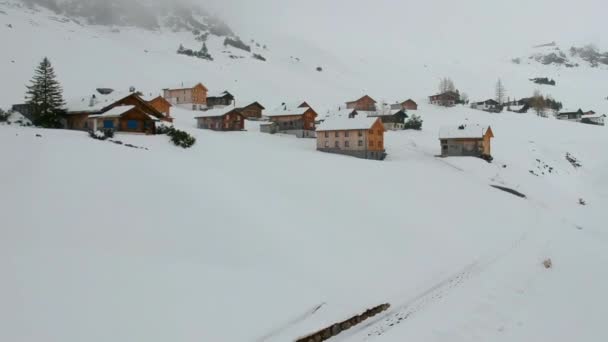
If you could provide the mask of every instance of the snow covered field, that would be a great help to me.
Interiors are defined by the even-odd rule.
[[[99,86],[128,88],[131,84],[147,92],[157,92],[165,85],[183,81],[202,81],[212,89],[233,91],[242,101],[257,100],[269,105],[302,98],[324,110],[368,92],[392,99],[414,98],[420,105],[423,131],[386,132],[387,161],[367,161],[315,151],[315,140],[259,133],[257,124],[248,122],[247,132],[214,132],[195,129],[194,112],[174,108],[175,125],[197,137],[197,144],[187,151],[171,145],[167,137],[117,134],[116,139],[149,149],[134,149],[92,139],[82,132],[0,126],[0,276],[0,341],[290,341],[387,301],[393,306],[386,312],[332,339],[336,341],[608,341],[603,319],[608,315],[608,235],[605,206],[608,202],[608,159],[604,150],[608,143],[607,128],[510,113],[490,114],[461,107],[447,109],[425,105],[425,98],[447,72],[472,97],[489,97],[497,74],[484,74],[498,68],[514,96],[529,96],[534,88],[528,77],[562,75],[553,95],[567,105],[605,111],[601,86],[577,91],[573,83],[578,79],[600,85],[606,73],[487,63],[475,68],[453,62],[426,69],[419,64],[408,65],[412,81],[380,82],[378,73],[361,73],[358,63],[332,59],[320,51],[302,50],[304,63],[293,62],[287,45],[267,53],[269,63],[248,59],[234,61],[222,55],[212,64],[174,54],[177,40],[194,45],[189,34],[121,29],[120,35],[102,27],[83,27],[50,19],[48,15],[4,7],[0,17],[0,40],[10,47],[0,53],[3,81],[0,102],[2,106],[21,101],[25,85],[41,56],[48,53],[69,98]],[[496,136],[492,143],[493,163],[473,158],[437,158],[439,126],[468,123],[490,124]],[[526,200],[489,186],[501,185],[526,194]],[[583,165],[577,169],[565,159],[568,152]],[[209,44],[212,52],[222,50],[219,40]],[[541,265],[549,257],[554,265],[550,270]],[[324,73],[313,71],[322,62]],[[28,39],[38,44],[17,43]]]

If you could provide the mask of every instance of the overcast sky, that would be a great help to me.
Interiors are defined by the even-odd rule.
[[[272,32],[290,35],[322,44],[333,43],[346,40],[362,44],[378,42],[406,43],[410,41],[416,42],[420,36],[426,41],[461,41],[475,46],[493,45],[503,41],[507,44],[522,44],[513,48],[556,40],[564,44],[576,43],[581,44],[590,42],[606,49],[606,38],[602,37],[606,30],[605,20],[608,7],[608,0],[463,0],[457,1],[445,0],[248,0],[192,0],[201,2],[219,14],[239,32]]]

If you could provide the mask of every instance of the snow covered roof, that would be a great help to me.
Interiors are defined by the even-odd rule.
[[[279,116],[302,115],[311,108],[309,107],[299,107],[303,102],[294,102],[292,103],[288,103],[284,104],[274,109],[269,111],[269,113],[265,113],[264,116],[271,117]]]
[[[232,96],[232,94],[231,93],[227,91],[223,91],[223,92],[216,93],[212,93],[207,95],[208,99],[210,97],[217,97]]]
[[[115,91],[109,94],[104,95],[97,92],[91,95],[83,96],[75,98],[69,99],[66,102],[66,108],[68,112],[100,112],[104,108],[134,93],[129,92],[125,92]]]
[[[476,138],[483,138],[487,131],[490,127],[486,125],[472,124],[473,125],[451,126],[444,126],[440,127],[439,138],[442,139],[453,139]]]
[[[234,108],[230,107],[231,108],[223,107],[218,107],[220,108],[215,108],[204,111],[201,112],[200,115],[196,116],[195,119],[198,118],[219,117],[224,115],[234,110]]]
[[[403,109],[391,109],[388,111],[383,113],[375,111],[376,112],[366,111],[357,111],[357,113],[361,115],[365,115],[371,117],[375,117],[392,116],[400,112],[406,113],[407,112]],[[406,116],[407,118],[407,113]]]
[[[595,113],[597,114],[591,114],[583,115],[582,117],[583,119],[588,118],[599,118],[606,117],[606,115],[605,114],[601,114]]]
[[[376,117],[369,117],[360,115],[354,118],[342,117],[332,117],[328,118],[319,125],[316,130],[319,131],[352,130],[357,130],[370,129],[379,119]]]
[[[101,114],[88,116],[91,118],[103,118],[118,117],[131,110],[136,107],[132,105],[125,105],[123,106],[117,106],[112,108]],[[155,116],[154,119],[156,119]]]

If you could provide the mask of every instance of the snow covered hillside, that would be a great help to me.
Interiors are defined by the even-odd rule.
[[[31,128],[0,124],[0,276],[0,341],[161,341],[292,341],[385,302],[391,308],[329,341],[607,341],[604,317],[608,316],[608,231],[606,227],[608,196],[607,128],[507,112],[492,114],[463,107],[443,108],[426,104],[426,96],[435,92],[440,77],[450,77],[472,100],[492,98],[494,82],[501,76],[511,97],[528,97],[539,87],[568,107],[607,113],[606,70],[511,63],[511,55],[455,51],[446,58],[437,46],[415,44],[382,51],[365,51],[356,56],[296,40],[268,37],[268,49],[253,47],[268,60],[256,60],[241,50],[223,46],[223,38],[211,36],[207,43],[214,62],[175,54],[180,43],[193,49],[198,43],[190,32],[82,25],[45,10],[33,11],[13,6],[14,0],[0,0],[0,108],[23,101],[25,86],[43,55],[51,58],[67,98],[88,95],[96,86],[127,90],[131,85],[146,93],[159,93],[161,88],[183,82],[202,82],[212,91],[230,90],[240,102],[258,100],[268,108],[285,101],[306,100],[320,113],[366,94],[391,102],[413,98],[424,121],[422,130],[385,133],[386,161],[378,162],[316,152],[315,140],[260,133],[257,122],[247,122],[246,132],[217,132],[195,129],[194,112],[174,107],[175,126],[197,137],[197,144],[187,150],[170,145],[167,136],[116,134],[116,139],[145,149],[93,140],[85,132]],[[490,124],[494,132],[492,164],[476,158],[440,158],[439,127],[469,123]],[[556,87],[535,85],[528,79],[534,77],[555,78]],[[526,195],[524,199],[491,186],[510,188]],[[576,167],[565,156],[576,158],[582,166]],[[542,265],[551,258],[551,269]]]

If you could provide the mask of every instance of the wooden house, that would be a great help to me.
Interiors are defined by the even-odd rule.
[[[208,90],[202,83],[198,83],[191,87],[186,87],[183,85],[175,87],[163,89],[163,96],[167,101],[173,105],[177,105],[194,110],[204,110],[207,106],[207,98]]]
[[[391,109],[398,110],[396,109],[413,110],[417,110],[418,108],[418,106],[416,102],[411,99],[409,99],[405,101],[400,103],[396,103],[391,105]]]
[[[493,99],[489,99],[484,101],[479,102],[475,102],[471,104],[471,108],[490,112],[499,112],[502,110],[502,106],[496,101]]]
[[[230,106],[234,104],[235,99],[233,95],[227,91],[222,92],[222,93],[214,95],[209,95],[208,94],[206,103],[208,108],[223,107],[225,107]]]
[[[405,126],[405,121],[408,117],[406,111],[402,109],[392,109],[385,112],[373,112],[367,115],[369,117],[375,117],[379,118],[382,122],[384,126],[385,130],[403,130]]]
[[[581,119],[584,113],[583,113],[582,109],[578,109],[577,111],[564,111],[557,114],[557,119],[570,121],[577,122],[581,121]]]
[[[459,102],[460,100],[460,95],[458,92],[448,91],[443,93],[435,95],[429,96],[429,101],[431,104],[443,106],[453,106]]]
[[[245,118],[250,119],[260,119],[262,116],[262,112],[265,108],[259,103],[258,102],[254,102],[246,106],[238,108],[239,111]]]
[[[163,121],[172,122],[173,122],[173,119],[170,114],[170,110],[172,106],[170,102],[169,102],[163,97],[159,95],[159,96],[154,97],[150,98],[142,98],[145,100],[153,107],[157,110],[163,114],[164,114]]]
[[[354,101],[346,102],[346,107],[347,109],[351,109],[367,111],[375,111],[376,109],[376,103],[377,103],[374,99],[367,95],[364,95],[364,96]]]
[[[597,114],[591,110],[592,114],[586,114],[581,117],[581,123],[596,125],[604,126],[605,125],[605,121],[606,115],[604,114]]]
[[[383,160],[386,156],[384,145],[384,134],[385,130],[380,118],[374,117],[365,117],[361,116],[353,118],[334,116],[327,119],[317,127],[317,150],[325,152],[342,154],[360,158],[368,159]]]
[[[195,118],[197,122],[197,127],[201,129],[208,129],[218,131],[239,131],[244,129],[244,123],[245,119],[243,115],[236,109],[215,108],[204,111],[198,116]]]
[[[116,131],[136,133],[154,134],[156,133],[155,122],[160,120],[160,119],[145,112],[139,107],[134,105],[118,105],[100,114],[91,115],[87,117],[88,125],[93,131],[97,131],[99,129],[111,129]]]
[[[114,92],[106,95],[100,93],[91,95],[90,97],[84,97],[73,99],[66,103],[66,113],[61,117],[65,128],[79,130],[89,130],[94,128],[90,126],[89,116],[94,115],[102,114],[107,112],[111,109],[118,106],[134,106],[144,113],[159,120],[166,120],[165,115],[149,103],[141,98],[139,93],[135,92],[127,93]],[[114,129],[120,130],[119,125]]]
[[[481,157],[485,159],[491,160],[491,140],[494,136],[490,126],[474,125],[463,125],[459,126],[451,126],[441,127],[439,135],[441,150],[441,156],[445,157],[450,156],[472,156]]]
[[[275,125],[274,131],[280,133],[293,134],[300,138],[305,137],[315,138],[315,120],[318,115],[306,102],[290,104],[284,103],[279,107],[267,113],[263,116]],[[264,127],[260,127],[260,131],[270,133],[265,130],[266,124]]]

